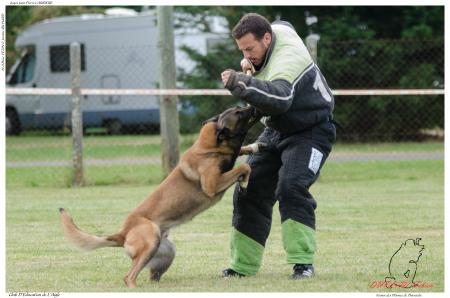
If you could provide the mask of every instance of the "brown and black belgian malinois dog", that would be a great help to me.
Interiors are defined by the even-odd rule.
[[[138,274],[147,265],[150,269],[150,279],[158,281],[170,266],[175,255],[175,250],[172,242],[167,238],[169,229],[190,220],[196,215],[217,203],[229,187],[238,181],[241,190],[245,192],[251,170],[249,165],[245,163],[234,169],[232,169],[239,154],[249,153],[253,150],[248,146],[241,148],[245,136],[252,125],[259,120],[258,112],[252,107],[234,107],[204,122],[197,141],[182,156],[179,163],[163,182],[139,205],[132,211],[126,219],[120,232],[109,236],[97,236],[91,235],[79,229],[74,223],[69,213],[60,207],[60,214],[65,238],[81,249],[91,250],[103,247],[123,247],[132,260],[132,266],[124,278],[125,284],[131,288],[135,287]]]

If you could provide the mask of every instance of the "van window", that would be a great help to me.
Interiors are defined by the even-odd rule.
[[[17,84],[30,82],[33,79],[36,61],[35,52],[35,51],[31,49],[27,51],[27,52],[21,59],[20,63],[17,67],[9,82],[9,84],[13,85]]]
[[[50,47],[50,68],[51,72],[70,72],[70,45],[55,45]],[[81,44],[81,71],[85,71],[85,55],[84,44]]]

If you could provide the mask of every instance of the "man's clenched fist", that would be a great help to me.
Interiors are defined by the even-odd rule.
[[[221,74],[221,78],[224,86],[226,86],[228,81],[230,77],[231,70],[228,69],[224,71]]]
[[[243,73],[247,74],[248,75],[252,75],[255,71],[255,69],[252,63],[248,59],[244,58],[243,58],[240,63],[240,65],[242,69]]]

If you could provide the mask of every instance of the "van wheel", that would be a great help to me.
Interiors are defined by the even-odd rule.
[[[112,135],[116,135],[121,134],[123,129],[122,124],[119,120],[116,119],[114,120],[107,121],[106,126],[108,134]]]
[[[21,131],[21,127],[19,118],[15,110],[14,109],[8,108],[6,111],[5,123],[6,127],[6,134],[9,135],[19,135]]]

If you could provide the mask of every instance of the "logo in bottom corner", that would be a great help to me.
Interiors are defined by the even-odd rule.
[[[420,244],[421,238],[414,239],[409,239],[404,241],[391,257],[389,264],[389,275],[384,280],[374,281],[368,286],[371,288],[432,288],[433,284],[428,282],[420,281],[415,281],[419,261],[425,248],[425,245]]]
[[[400,247],[393,255],[390,260],[389,265],[389,275],[385,279],[385,286],[388,288],[397,287],[406,288],[410,288],[415,286],[414,280],[417,272],[418,264],[420,258],[425,247],[425,246],[420,244],[421,238],[414,239],[409,239],[402,243]]]

